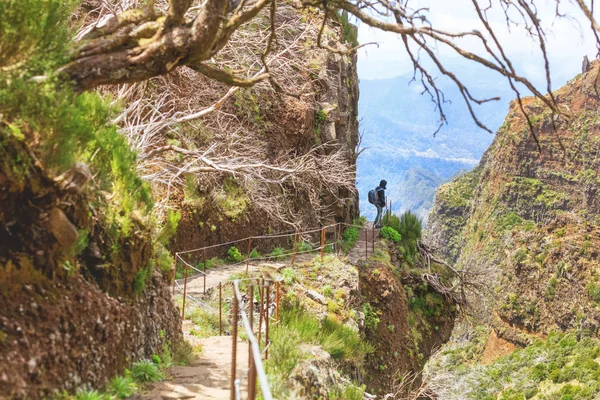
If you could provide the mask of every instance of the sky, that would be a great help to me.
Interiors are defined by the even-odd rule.
[[[581,71],[581,62],[585,54],[593,61],[597,52],[593,35],[587,21],[579,10],[566,0],[561,1],[561,12],[573,17],[569,19],[555,17],[556,0],[540,0],[536,2],[542,24],[547,32],[548,51],[554,90],[559,88]],[[412,64],[406,55],[402,42],[396,34],[384,32],[359,23],[359,39],[361,43],[378,42],[379,46],[369,45],[360,50],[358,60],[359,79],[379,79],[412,74]],[[503,13],[497,6],[498,0],[490,0],[496,6],[490,13],[490,21],[504,48],[514,62],[518,72],[545,88],[544,65],[538,43],[526,35],[522,28],[507,29]],[[477,29],[484,32],[483,26],[477,16],[471,0],[409,0],[412,7],[429,7],[428,19],[434,27],[455,32]],[[448,48],[439,47],[437,53],[447,65],[459,74],[472,68],[484,68],[468,66],[471,62],[459,56]],[[463,40],[462,44],[470,51],[481,51],[480,46],[472,41]],[[504,82],[503,77],[483,71],[491,79]],[[487,0],[479,0],[480,5],[487,4]]]

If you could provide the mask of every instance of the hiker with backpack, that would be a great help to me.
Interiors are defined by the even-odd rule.
[[[376,206],[377,210],[377,215],[374,222],[376,228],[380,228],[381,226],[382,211],[386,204],[385,192],[386,188],[387,182],[386,180],[381,180],[379,185],[373,190],[369,191],[368,196],[368,201]]]

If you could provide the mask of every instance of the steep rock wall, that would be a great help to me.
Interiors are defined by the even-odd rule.
[[[476,169],[441,187],[438,191],[428,227],[432,239],[458,267],[475,266],[484,272],[490,291],[486,298],[493,307],[481,313],[481,317],[496,329],[497,334],[516,343],[525,344],[532,340],[530,334],[545,334],[553,330],[587,329],[596,334],[600,326],[598,271],[599,264],[597,247],[600,243],[600,204],[598,197],[600,165],[598,159],[600,136],[600,101],[595,87],[599,64],[595,62],[591,72],[578,76],[554,94],[560,108],[570,115],[570,121],[552,114],[539,100],[528,98],[524,103],[540,143],[540,152],[516,103],[512,104],[504,125],[499,130],[493,143]],[[487,303],[477,299],[478,304]]]
[[[39,161],[27,131],[27,140],[15,139],[0,128],[0,153],[4,156],[0,168],[0,339],[0,399],[47,399],[65,390],[73,392],[81,386],[100,388],[113,376],[121,373],[135,361],[161,353],[182,340],[180,314],[171,299],[169,282],[172,274],[160,268],[151,229],[142,211],[128,217],[131,229],[127,230],[106,218],[107,211],[116,209],[97,188],[95,178],[86,183],[77,173],[88,169],[80,163],[63,175],[79,178],[64,180],[51,176]],[[165,267],[172,268],[168,260]]]
[[[293,38],[298,41],[295,50],[303,55],[302,64],[288,70],[289,79],[296,81],[301,90],[300,97],[284,95],[273,92],[271,87],[259,86],[241,90],[236,97],[223,105],[223,111],[236,117],[242,125],[253,132],[261,132],[260,139],[268,150],[269,158],[276,159],[282,154],[295,153],[298,157],[307,153],[315,146],[325,143],[331,144],[331,150],[341,149],[345,152],[348,165],[356,169],[356,147],[359,141],[358,126],[358,79],[356,65],[357,59],[356,54],[341,55],[316,47],[316,29],[306,37],[306,33],[320,24],[320,15],[303,14],[298,10],[291,8],[285,11],[286,18],[299,25],[299,29],[293,32]],[[195,193],[202,201],[193,202],[183,196],[178,200],[182,210],[182,219],[176,236],[170,247],[177,250],[189,249],[226,242],[243,237],[290,230],[290,226],[270,217],[240,191],[231,190],[221,198],[215,197],[212,187],[201,187]],[[307,202],[303,193],[294,193],[293,188],[287,188],[293,196],[286,205],[307,226],[319,226],[322,221],[333,222],[350,222],[358,215],[358,194],[340,189],[335,197],[324,195],[321,203],[328,205],[325,215],[319,215]],[[350,47],[339,31],[343,29],[338,23],[327,28],[336,39],[328,41],[330,46],[345,49]],[[279,241],[262,241],[253,245],[261,251],[270,251],[274,246],[290,246],[284,239]],[[223,255],[227,248],[210,251],[208,256]],[[250,50],[239,47],[240,54]]]

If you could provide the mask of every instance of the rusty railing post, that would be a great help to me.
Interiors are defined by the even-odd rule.
[[[249,237],[247,245],[247,252],[246,269],[246,273],[250,272],[249,271],[249,263],[251,252],[251,240]]]
[[[223,283],[219,282],[219,288],[218,286],[219,292],[219,336],[222,336],[222,284]]]
[[[297,229],[294,234],[294,243],[293,254],[291,262],[291,265],[294,266],[296,254],[297,252]]]
[[[206,274],[207,258],[206,249],[204,249],[204,255],[203,274],[203,291],[205,295],[206,293]]]
[[[324,226],[321,230],[321,250],[320,254],[321,258],[321,261],[323,261],[324,254],[325,236],[325,230]]]
[[[372,252],[374,255],[375,251],[375,224],[373,224],[372,227]]]
[[[262,323],[263,316],[264,288],[264,277],[259,283],[259,309],[258,330],[258,344],[260,350],[261,339]]]
[[[182,322],[185,318],[185,305],[186,299],[187,283],[188,271],[188,267],[187,263],[185,264],[184,281],[183,301],[182,306]]]
[[[337,235],[338,239],[338,256],[340,255],[343,249],[342,248],[342,238],[341,234],[342,226],[342,222],[338,223]]]
[[[255,385],[252,385],[252,380],[256,381],[252,349],[252,345],[250,341],[248,341],[249,350],[248,363],[248,367],[249,371],[248,376],[248,397],[250,400],[254,394],[255,396]],[[254,287],[251,283],[248,288],[249,302],[249,318],[251,330],[253,326],[254,297]],[[253,333],[251,332],[247,334],[249,335]],[[254,393],[252,392],[254,387]]]
[[[276,281],[276,300],[275,298],[276,304],[276,322],[279,322],[279,305],[280,287],[280,282],[278,281]]]
[[[233,299],[232,320],[232,357],[230,377],[230,400],[235,400],[236,398],[235,384],[236,372],[237,345],[238,327],[238,306],[239,306],[236,292],[234,287]]]
[[[254,287],[251,283],[248,288],[249,306],[248,312],[249,314],[249,318],[251,330],[252,330],[253,326],[253,313],[254,309],[253,305],[254,299]],[[251,345],[249,341],[249,357],[248,361],[249,362],[249,368],[252,362],[252,356]]]
[[[369,231],[367,227],[363,228],[365,240],[365,260],[368,260],[368,235]]]
[[[178,256],[177,253],[173,263],[173,271],[174,269],[173,282],[172,294],[174,297],[175,292],[176,280],[176,276],[177,268],[176,270],[177,262],[177,258]]]
[[[266,287],[265,289],[266,293],[265,300],[265,348],[266,346],[265,355],[265,359],[268,359],[269,334],[269,306],[270,298],[269,300],[270,294],[270,282],[268,282]]]

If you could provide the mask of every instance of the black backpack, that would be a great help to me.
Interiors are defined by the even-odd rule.
[[[377,194],[375,189],[373,189],[368,192],[368,199],[369,203],[374,204],[378,203],[377,202]]]

